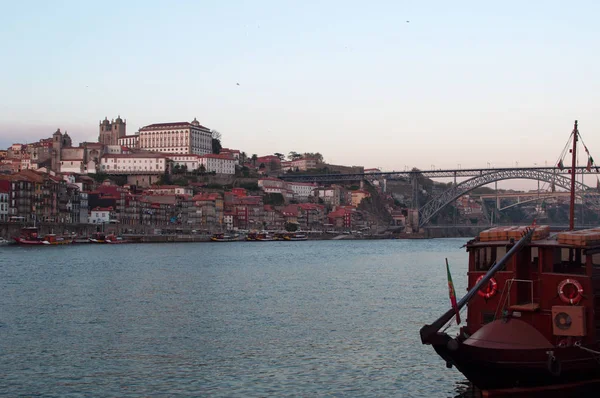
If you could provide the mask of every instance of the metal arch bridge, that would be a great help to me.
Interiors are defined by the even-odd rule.
[[[366,173],[340,174],[318,174],[314,175],[302,174],[283,174],[278,177],[286,181],[323,183],[327,183],[349,181],[359,181],[365,179],[410,179],[420,176],[431,178],[476,177],[491,173],[520,172],[536,171],[543,172],[554,175],[570,175],[570,168],[546,167],[530,167],[528,168],[488,168],[466,169],[449,169],[427,170],[401,171]],[[589,171],[584,167],[576,167],[576,174],[597,174],[598,170],[594,167]],[[513,178],[529,178],[527,177],[510,177]]]
[[[422,227],[428,223],[438,212],[461,196],[479,187],[498,181],[512,179],[530,179],[550,183],[570,191],[571,178],[554,172],[557,168],[526,168],[524,169],[490,169],[486,172],[453,186],[428,202],[419,210],[419,226]],[[576,182],[575,192],[583,192],[591,188],[580,182]],[[594,205],[600,205],[600,197],[593,195],[590,198]],[[586,168],[579,168],[579,173],[587,172]]]

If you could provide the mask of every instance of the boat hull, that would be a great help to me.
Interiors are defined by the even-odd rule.
[[[444,343],[432,344],[435,351],[445,360],[447,364],[456,367],[470,381],[476,386],[483,390],[501,389],[523,387],[535,387],[564,384],[593,380],[600,378],[600,364],[591,354],[577,347],[556,348],[549,350],[545,348],[535,349],[492,349],[470,346],[447,337]]]
[[[20,238],[14,238],[16,243],[20,245],[35,246],[51,246],[64,245],[71,244],[72,240],[51,241],[45,240],[31,240]]]

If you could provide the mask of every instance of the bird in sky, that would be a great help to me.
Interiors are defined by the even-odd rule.
[[[240,86],[240,84],[238,83],[235,84],[238,86]]]

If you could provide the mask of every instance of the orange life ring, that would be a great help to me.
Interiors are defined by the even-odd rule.
[[[583,297],[583,288],[581,284],[577,280],[573,279],[565,279],[559,283],[558,288],[558,294],[561,300],[566,303],[575,305],[579,303]],[[571,289],[571,292],[565,293],[565,287],[572,284],[575,288],[575,290]]]
[[[497,281],[492,277],[489,281],[488,285],[485,287],[478,290],[478,295],[486,299],[486,300],[491,298],[492,297],[497,293],[498,287]],[[484,278],[484,275],[482,275],[476,280],[476,284]]]

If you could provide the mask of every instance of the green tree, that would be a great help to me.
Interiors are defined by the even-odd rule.
[[[258,158],[259,157],[255,154],[253,154],[251,158],[252,162],[254,166],[255,168],[256,166],[256,162]]]
[[[276,156],[282,161],[286,160],[285,159],[285,155],[281,153],[274,153],[274,156]]]

